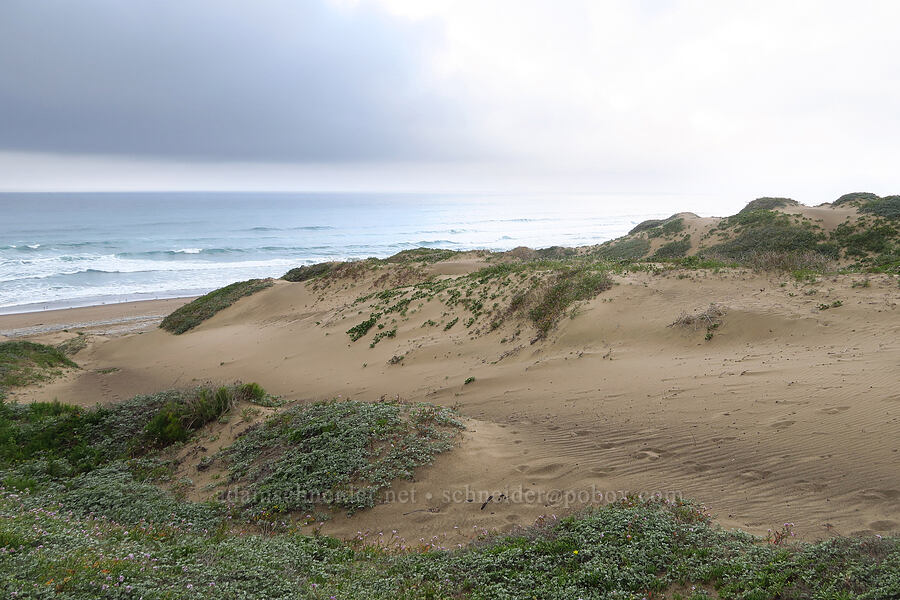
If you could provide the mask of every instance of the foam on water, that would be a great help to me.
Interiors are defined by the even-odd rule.
[[[518,246],[543,247],[554,245],[574,246],[598,243],[621,235],[642,219],[669,216],[664,212],[637,211],[635,198],[545,198],[362,194],[290,194],[155,193],[149,194],[0,194],[0,311],[9,312],[53,303],[53,307],[202,293],[240,279],[276,276],[295,266],[323,261],[383,257],[414,247],[504,250]]]

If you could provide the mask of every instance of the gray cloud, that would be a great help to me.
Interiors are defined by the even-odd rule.
[[[325,1],[288,1],[242,2],[223,0],[136,2],[116,0],[4,0],[0,5],[0,150],[33,152],[84,153],[225,160],[331,162],[337,161],[459,158],[474,146],[463,138],[461,110],[428,86],[425,63],[440,32],[426,21],[413,23],[386,16],[369,6],[346,10]]]

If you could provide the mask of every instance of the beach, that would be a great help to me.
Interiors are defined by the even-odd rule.
[[[396,529],[408,539],[449,535],[467,539],[483,529],[508,530],[547,514],[567,514],[586,504],[609,501],[629,492],[696,498],[705,503],[720,524],[760,534],[791,521],[802,539],[896,530],[900,491],[896,470],[900,421],[895,372],[900,327],[896,281],[889,275],[833,275],[813,284],[739,268],[717,271],[627,272],[614,276],[614,286],[560,321],[547,339],[532,343],[515,322],[481,334],[426,324],[447,321],[443,304],[425,301],[397,324],[396,336],[374,345],[350,340],[345,332],[363,317],[355,302],[365,291],[385,287],[380,272],[323,286],[278,281],[273,287],[243,299],[184,335],[176,336],[155,327],[157,318],[186,300],[135,303],[0,317],[3,331],[44,328],[34,339],[57,342],[84,330],[90,342],[73,357],[81,367],[49,383],[11,391],[12,400],[59,400],[87,406],[204,382],[255,381],[290,401],[394,399],[456,406],[468,423],[458,447],[392,488],[399,499],[349,517],[337,515],[323,531],[342,538],[359,531]],[[722,308],[721,324],[707,341],[703,329],[672,327],[679,315],[705,309],[712,301]],[[457,259],[427,266],[428,274],[450,278],[485,266],[479,259]],[[209,480],[191,466],[218,446],[198,442],[183,471],[196,480],[192,498],[204,499],[203,482]],[[839,299],[842,306],[822,311],[819,306]]]

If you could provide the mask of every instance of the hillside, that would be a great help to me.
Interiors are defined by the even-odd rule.
[[[900,583],[878,574],[897,572],[900,499],[897,482],[900,405],[895,375],[900,349],[896,198],[855,194],[812,208],[784,199],[758,199],[730,218],[702,218],[687,212],[638,226],[620,240],[584,248],[517,249],[501,253],[417,249],[385,259],[297,267],[280,280],[238,285],[225,303],[215,293],[179,308],[181,334],[155,328],[125,335],[91,332],[77,356],[79,369],[7,392],[21,403],[63,401],[83,409],[52,409],[78,415],[99,403],[116,415],[121,406],[151,406],[166,416],[139,421],[138,434],[150,424],[182,423],[174,444],[154,441],[151,455],[107,457],[128,463],[146,486],[134,488],[160,518],[174,510],[187,519],[214,519],[179,533],[204,561],[228,552],[314,554],[319,573],[269,561],[272,594],[301,584],[307,597],[317,597],[313,583],[332,594],[387,596],[406,586],[408,597],[474,597],[492,585],[514,596],[540,580],[589,598],[591,589],[682,597],[790,597],[827,584],[838,595],[900,589]],[[190,417],[197,401],[160,401],[160,390],[227,386],[257,380],[267,389],[227,403],[199,422]],[[89,486],[71,494],[31,473],[46,502],[81,502],[102,490],[128,490],[121,467],[93,462],[97,476],[77,475]],[[7,496],[2,510],[16,518],[15,536],[28,529],[27,516],[41,502]],[[253,537],[209,537],[224,496],[236,530]],[[57,329],[31,338],[56,344],[78,333]],[[211,582],[191,562],[179,585]],[[4,330],[29,327],[36,317],[0,317]],[[98,540],[128,525],[117,511]],[[55,522],[60,541],[82,521]],[[157,548],[180,566],[179,550],[167,542]],[[367,554],[364,546],[386,540],[391,552]],[[101,421],[116,432],[123,418],[103,416]],[[125,546],[96,542],[113,555]],[[61,565],[64,553],[57,544],[52,565]],[[248,491],[268,504],[244,503]],[[840,580],[852,563],[856,579]],[[247,558],[257,573],[265,561]],[[460,553],[421,553],[455,547]],[[625,555],[630,568],[612,568]],[[141,393],[158,400],[128,400]],[[789,545],[795,539],[822,545]],[[632,538],[645,546],[629,551]]]

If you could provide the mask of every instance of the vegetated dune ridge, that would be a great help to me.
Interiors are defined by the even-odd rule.
[[[526,310],[509,308],[528,291],[553,286],[543,275],[557,266],[531,261],[541,254],[519,248],[504,254],[413,255],[402,260],[353,263],[300,283],[282,282],[239,301],[181,336],[158,329],[121,336],[95,336],[75,358],[82,368],[43,386],[13,391],[10,397],[22,401],[58,399],[87,405],[204,381],[257,381],[288,400],[313,401],[339,397],[373,401],[383,397],[456,406],[469,420],[459,446],[416,472],[416,481],[394,484],[399,500],[326,523],[323,533],[350,538],[360,531],[398,531],[403,537],[465,541],[481,530],[529,524],[540,514],[566,514],[588,499],[618,497],[623,491],[685,495],[703,501],[722,525],[760,533],[792,521],[803,539],[900,530],[900,397],[897,380],[900,357],[900,290],[894,274],[759,272],[746,267],[687,268],[674,262],[610,267],[611,287],[588,300],[573,303],[543,336]],[[721,235],[722,221],[685,214],[678,230],[649,236],[646,229],[601,247],[546,252],[556,257],[586,256],[636,238],[649,242],[644,258],[687,234],[691,245],[681,253],[691,256],[735,236],[730,230]],[[808,219],[823,244],[841,223],[859,218],[854,205],[810,207],[788,204],[773,211]],[[191,498],[208,495],[194,465],[222,444],[206,444],[202,435],[186,451],[182,473],[196,479]],[[719,309],[684,325],[672,325],[681,316],[702,314],[713,302]],[[356,342],[346,332],[372,318],[376,321]],[[833,264],[850,264],[861,257],[838,250]],[[235,425],[213,425],[207,436],[229,430],[233,438]],[[0,317],[0,330],[17,325],[13,317]]]

